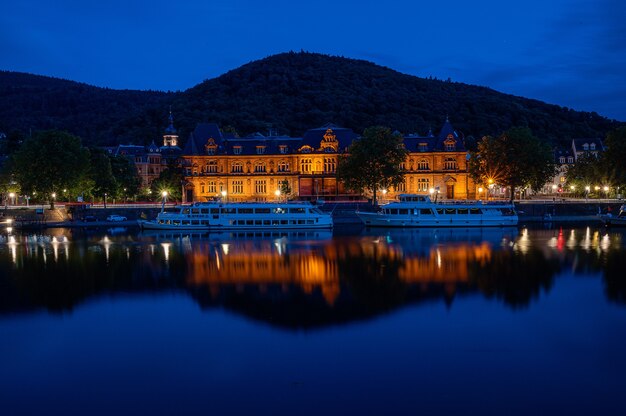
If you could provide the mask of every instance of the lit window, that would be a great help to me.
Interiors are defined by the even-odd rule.
[[[560,157],[559,159],[559,163],[563,164],[564,162],[565,164],[565,157]]]
[[[429,170],[429,164],[427,160],[425,159],[423,159],[418,162],[418,170]]]
[[[243,181],[239,180],[236,180],[232,182],[232,194],[242,194],[243,192]]]
[[[256,149],[256,153],[259,154],[264,154],[265,152],[266,146],[257,146]]]
[[[574,161],[573,157],[569,156],[571,157],[568,157],[568,163],[573,163]]]
[[[265,180],[259,180],[255,181],[255,193],[258,194],[265,194],[267,193],[266,182]]]
[[[458,168],[456,159],[452,158],[446,158],[444,161],[444,169],[447,170],[455,170]]]
[[[336,162],[334,158],[325,158],[324,161],[324,172],[327,173],[334,173],[336,169]]]
[[[311,172],[312,162],[312,160],[310,159],[302,159],[301,162],[301,167],[300,171],[303,173],[307,173]]]
[[[419,178],[418,181],[417,186],[418,184],[418,192],[427,192],[429,188],[429,180],[425,178]]]
[[[243,173],[243,164],[240,162],[234,162],[232,165],[232,172],[235,173]]]
[[[233,153],[236,154],[241,154],[242,150],[242,146],[234,146],[233,149]]]
[[[419,151],[422,152],[426,152],[428,149],[427,143],[419,143],[418,148]]]
[[[259,162],[255,164],[254,170],[257,174],[258,173],[266,172],[266,167],[265,163],[263,163]]]

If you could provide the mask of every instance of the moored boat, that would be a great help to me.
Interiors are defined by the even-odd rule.
[[[263,203],[245,202],[238,203],[216,202],[199,202],[192,205],[183,205],[178,212],[162,212],[158,214],[156,219],[151,221],[139,220],[139,224],[142,229],[163,230],[201,230],[212,231],[219,230],[256,229],[332,229],[333,223],[331,215],[323,212],[318,207],[306,202]]]
[[[400,194],[397,201],[391,202],[382,206],[379,212],[357,212],[358,216],[366,226],[377,227],[473,227],[496,226],[514,226],[518,224],[518,216],[513,205],[505,203],[486,203],[481,201],[465,202],[433,202],[428,195],[410,194]]]

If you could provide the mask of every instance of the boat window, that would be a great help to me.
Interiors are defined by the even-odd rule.
[[[270,212],[270,208],[256,208],[255,211],[256,214],[269,214]]]
[[[271,221],[269,220],[263,220],[263,225],[271,225]]]
[[[314,220],[310,219],[305,222],[308,224],[314,224]]]
[[[205,208],[201,208],[203,209],[200,209],[200,213],[203,214],[208,214],[209,212],[209,210]]]
[[[397,215],[398,213],[398,209],[389,209],[389,213],[393,215]]]
[[[236,211],[236,209],[234,208],[222,208],[221,213],[224,214],[234,214]]]
[[[437,208],[436,210],[438,214],[442,215],[444,213],[444,209],[442,208]]]
[[[263,221],[261,220],[255,220],[254,225],[255,225],[259,226],[263,224]]]
[[[182,214],[188,214],[190,213],[190,209],[188,208],[183,208],[182,210]]]
[[[280,220],[280,224],[283,225],[288,225],[288,220]]]
[[[253,211],[255,211],[251,208],[239,208],[238,211],[239,214],[253,214]]]
[[[298,222],[297,223],[300,225],[305,224],[305,220],[301,219],[300,219],[296,221]]]
[[[210,211],[211,214],[219,214],[219,208],[211,208]]]
[[[254,225],[254,220],[245,220],[246,225],[250,226],[253,225]]]
[[[467,215],[468,213],[468,208],[459,208],[458,210],[458,214],[461,215]]]
[[[198,208],[192,208],[191,211],[192,214],[200,214],[200,209]]]
[[[432,209],[428,208],[421,208],[420,211],[420,215],[431,215],[433,214]]]
[[[304,214],[305,212],[305,208],[299,207],[297,208],[290,208],[289,211],[292,214]]]
[[[279,220],[272,220],[272,225],[279,225]]]
[[[285,213],[285,210],[284,209],[280,207],[277,207],[272,210],[273,212],[273,213],[277,214],[281,214]]]
[[[474,215],[481,214],[481,210],[478,208],[471,208],[469,211],[470,214]]]
[[[449,215],[453,215],[456,214],[456,209],[452,208],[446,208],[445,211],[445,213]]]
[[[399,215],[408,215],[408,209],[399,209],[398,212],[399,210]]]

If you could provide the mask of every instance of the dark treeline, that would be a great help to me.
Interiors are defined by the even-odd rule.
[[[252,62],[214,79],[205,81],[183,92],[169,93],[103,89],[69,81],[10,72],[0,72],[0,131],[58,128],[65,129],[80,136],[89,143],[108,144],[131,141],[145,143],[158,138],[166,124],[167,111],[171,104],[183,142],[198,122],[216,122],[223,126],[234,126],[240,134],[278,129],[280,133],[296,135],[329,122],[351,128],[360,133],[369,125],[384,125],[404,133],[426,133],[429,128],[438,129],[448,114],[456,128],[468,136],[496,135],[512,126],[529,126],[538,138],[553,141],[587,137],[604,137],[608,131],[623,124],[590,112],[580,112],[535,100],[499,93],[489,88],[406,75],[366,61],[302,52],[288,52]]]

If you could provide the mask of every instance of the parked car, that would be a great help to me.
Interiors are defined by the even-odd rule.
[[[115,222],[126,221],[127,219],[127,217],[119,215],[109,215],[106,220],[111,222]]]

